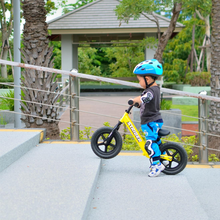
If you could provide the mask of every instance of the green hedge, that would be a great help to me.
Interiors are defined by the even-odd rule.
[[[14,79],[12,77],[4,78],[0,77],[0,83],[9,83],[14,82]],[[11,86],[5,85],[0,84],[0,88],[13,88]]]
[[[211,74],[210,72],[191,72],[186,74],[186,83],[191,85],[192,86],[210,86],[210,82]]]

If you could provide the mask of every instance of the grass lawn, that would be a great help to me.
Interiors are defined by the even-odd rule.
[[[171,108],[174,109],[180,109],[182,113],[182,115],[188,115],[186,116],[182,116],[182,121],[198,121],[198,119],[193,119],[195,118],[186,117],[189,116],[196,117],[198,118],[198,106],[196,105],[171,105]],[[173,102],[171,101],[166,101],[171,103]]]

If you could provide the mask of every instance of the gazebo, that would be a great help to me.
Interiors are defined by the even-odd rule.
[[[155,23],[147,19],[142,14],[138,20],[130,19],[129,23],[121,22],[118,20],[114,10],[119,3],[119,0],[96,0],[96,1],[79,8],[64,15],[56,18],[48,22],[49,27],[48,28],[52,33],[50,37],[51,41],[61,41],[61,65],[63,70],[69,70],[73,68],[78,69],[78,47],[82,44],[101,44],[110,45],[119,41],[124,43],[133,41],[142,40],[147,37],[153,37],[157,38],[157,27]],[[165,31],[169,25],[170,21],[171,20],[160,15],[155,14],[159,21],[161,32]],[[145,58],[149,59],[153,58],[154,50],[145,48]],[[181,23],[177,23],[174,35],[181,31],[185,27]]]

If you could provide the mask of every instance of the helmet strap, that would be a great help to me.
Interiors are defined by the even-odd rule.
[[[149,83],[151,84],[148,84],[146,79],[144,75],[145,85],[146,83],[146,90],[148,88],[155,83],[155,79],[153,79],[153,82]]]

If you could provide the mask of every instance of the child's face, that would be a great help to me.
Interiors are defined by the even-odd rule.
[[[146,89],[146,85],[145,80],[146,78],[147,83],[149,84],[155,81],[151,78],[153,77],[147,76],[146,75],[144,80],[144,77],[142,76],[137,75],[138,81],[139,79],[139,84],[145,89]]]
[[[140,86],[144,88],[145,90],[146,88],[146,84],[143,76],[141,76],[137,75],[137,77],[139,81]]]

